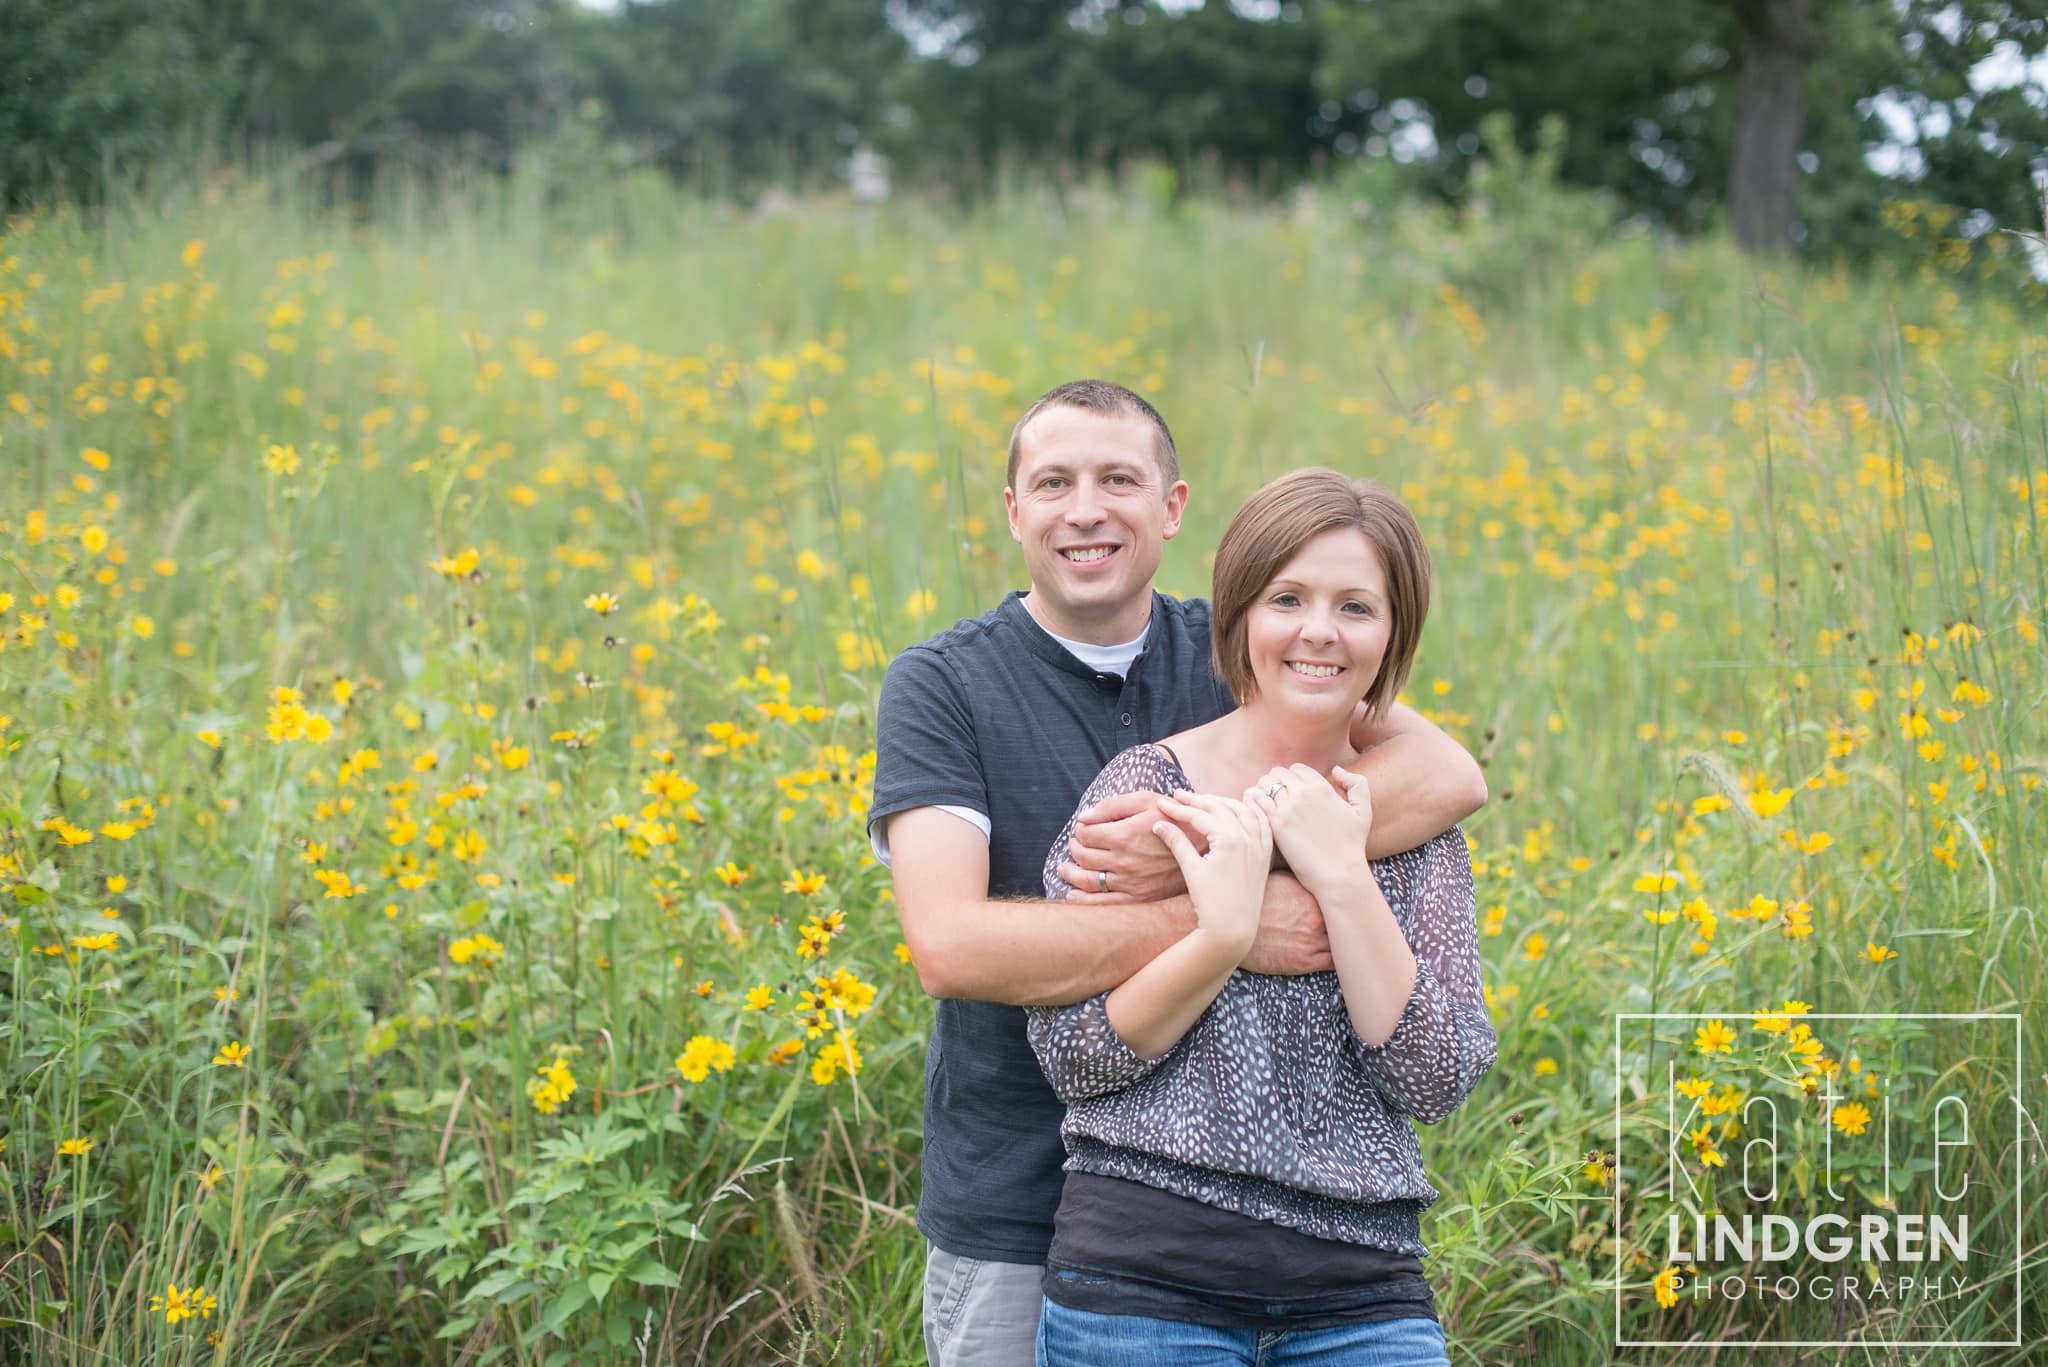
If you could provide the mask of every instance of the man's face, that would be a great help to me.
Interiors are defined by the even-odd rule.
[[[1137,415],[1104,415],[1059,405],[1039,413],[1020,435],[1016,483],[1004,492],[1011,533],[1024,550],[1035,614],[1053,633],[1082,641],[1105,635],[1102,645],[1132,638],[1143,625],[1165,540],[1177,534],[1188,491],[1184,481],[1165,486],[1152,423]]]

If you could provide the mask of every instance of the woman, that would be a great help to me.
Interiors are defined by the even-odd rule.
[[[1032,1008],[1029,1035],[1053,1087],[1066,1103],[1067,1176],[1047,1269],[1037,1355],[1041,1364],[1444,1363],[1444,1343],[1420,1263],[1419,1213],[1433,1199],[1409,1117],[1440,1121],[1472,1090],[1496,1053],[1479,981],[1469,856],[1460,829],[1373,865],[1363,855],[1373,813],[1365,783],[1342,766],[1358,757],[1347,741],[1357,706],[1389,707],[1410,670],[1428,602],[1428,555],[1410,512],[1384,488],[1325,469],[1302,469],[1266,485],[1235,516],[1217,552],[1212,610],[1215,664],[1240,706],[1217,721],[1117,755],[1083,797],[1083,808],[1119,791],[1161,791],[1159,834],[1183,871],[1199,925],[1121,986],[1070,1008]],[[1322,906],[1336,969],[1300,979],[1256,976],[1237,969],[1254,937],[1274,851]],[[1058,898],[1071,821],[1047,858],[1046,895]]]

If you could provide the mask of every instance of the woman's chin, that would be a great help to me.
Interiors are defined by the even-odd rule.
[[[1275,698],[1277,714],[1304,725],[1322,726],[1341,721],[1347,724],[1356,713],[1363,694],[1353,694],[1350,690],[1309,693],[1291,690]]]

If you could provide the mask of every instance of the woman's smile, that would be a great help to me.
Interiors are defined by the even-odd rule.
[[[1385,574],[1378,551],[1360,531],[1339,528],[1311,538],[1276,574],[1246,615],[1246,646],[1258,692],[1279,703],[1290,697],[1311,700],[1317,712],[1352,709],[1373,685],[1392,634]]]

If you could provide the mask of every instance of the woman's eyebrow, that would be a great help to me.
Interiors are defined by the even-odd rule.
[[[1384,596],[1369,588],[1353,586],[1336,590],[1339,595],[1362,598],[1377,601]],[[1303,587],[1300,582],[1289,578],[1276,578],[1267,584],[1266,591],[1271,592],[1284,588],[1298,591]]]

